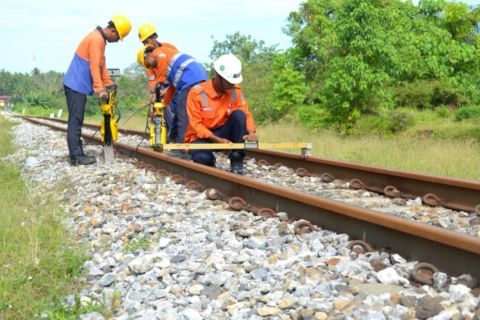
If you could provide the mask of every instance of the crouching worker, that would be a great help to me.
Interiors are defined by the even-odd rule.
[[[219,57],[214,63],[216,74],[213,79],[197,84],[190,90],[187,101],[187,110],[189,122],[185,137],[185,142],[190,143],[243,143],[245,139],[252,142],[257,140],[256,130],[252,116],[248,109],[248,105],[238,85],[242,82],[241,63],[237,57],[231,54],[227,54]],[[214,167],[216,160],[212,150],[190,150],[191,157],[194,162]],[[245,156],[244,150],[235,149],[229,155],[232,173],[243,175],[243,160]]]

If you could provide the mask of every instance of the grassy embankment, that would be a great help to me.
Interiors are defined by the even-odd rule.
[[[73,279],[78,273],[85,258],[84,251],[75,242],[72,237],[62,224],[63,213],[52,197],[34,192],[35,187],[34,183],[25,183],[21,176],[18,168],[4,160],[0,160],[0,294],[0,319],[32,319],[41,312],[47,312],[51,315],[48,319],[75,319],[76,315],[85,311],[80,308],[73,310],[65,310],[58,301],[65,295],[72,291]],[[9,133],[12,123],[0,116],[0,158],[12,153],[11,137]]]

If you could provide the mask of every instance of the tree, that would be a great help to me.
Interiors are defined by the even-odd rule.
[[[272,60],[278,51],[275,46],[266,46],[263,41],[257,41],[250,36],[241,35],[239,32],[226,36],[226,40],[222,41],[214,40],[214,44],[210,54],[212,61],[222,54],[233,53],[242,61],[242,71],[244,80],[241,86],[249,104],[251,111],[253,112],[257,122],[260,122],[268,120],[264,112],[268,107],[267,99],[273,85],[272,79],[269,75],[271,71]]]
[[[264,114],[262,118],[268,119],[274,121],[281,119],[295,108],[304,104],[307,88],[304,74],[294,69],[294,67],[289,56],[289,52],[285,53],[276,54],[272,61],[272,70],[270,75],[273,86],[267,97],[267,107],[263,112]]]

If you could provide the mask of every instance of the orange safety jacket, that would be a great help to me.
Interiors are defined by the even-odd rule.
[[[162,46],[157,48],[151,53],[156,61],[157,65],[154,69],[155,77],[153,80],[149,79],[149,86],[152,93],[155,89],[156,84],[160,84],[162,93],[166,91],[164,98],[164,103],[167,105],[174,96],[177,90],[180,91],[186,87],[189,87],[198,82],[208,80],[206,72],[202,66],[190,56],[180,52],[175,48],[171,46]]]
[[[224,125],[230,115],[233,111],[238,109],[243,110],[246,116],[247,126],[247,130],[252,131],[257,131],[247,103],[239,86],[237,85],[229,91],[219,96],[213,86],[212,80],[196,84],[190,91],[187,100],[187,111],[189,119],[189,124],[185,136],[185,142],[188,143],[200,139],[207,139],[213,135],[212,131]]]
[[[149,88],[150,89],[150,93],[155,93],[155,88],[157,81],[155,80],[156,78],[156,69],[146,69]],[[175,88],[171,87],[169,89],[168,85],[167,88],[163,88],[163,90],[167,89],[167,91],[164,98],[164,103],[167,104],[166,100],[170,101],[174,95],[175,93]],[[168,48],[175,50],[178,52],[178,49],[172,44],[164,42],[159,42],[159,47]]]
[[[92,31],[82,40],[77,48],[71,63],[64,77],[63,84],[73,90],[86,95],[91,95],[102,90],[113,83],[107,72],[105,54],[106,41],[101,27],[98,27]]]

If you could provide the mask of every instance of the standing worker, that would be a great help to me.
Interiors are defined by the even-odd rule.
[[[219,57],[214,63],[215,76],[212,80],[195,85],[188,96],[187,105],[187,110],[190,122],[186,134],[185,141],[191,143],[242,143],[245,139],[249,141],[257,141],[256,129],[246,101],[239,86],[243,79],[241,74],[242,66],[240,60],[232,54],[226,54]],[[190,152],[193,161],[209,166],[214,167],[216,160],[212,150],[192,150]],[[243,176],[243,160],[245,156],[244,150],[231,150],[229,157],[232,172]]]
[[[208,76],[202,65],[189,55],[179,52],[173,45],[161,43],[157,41],[156,29],[150,24],[146,24],[139,28],[139,39],[146,45],[140,49],[137,55],[137,60],[141,65],[150,70],[149,86],[152,98],[156,86],[160,86],[161,92],[164,93],[164,104],[168,106],[165,111],[170,141],[178,143],[184,143],[185,134],[188,124],[188,116],[186,112],[186,102],[189,91],[196,84],[207,80]],[[182,150],[180,151],[171,151],[169,155],[185,158],[189,156]]]
[[[106,42],[117,42],[127,36],[131,29],[131,23],[125,16],[117,15],[110,20],[105,28],[98,27],[92,31],[82,40],[77,48],[71,63],[66,73],[63,81],[69,115],[68,119],[67,140],[71,165],[88,165],[96,162],[96,157],[84,154],[82,145],[81,132],[83,124],[86,101],[86,96],[95,93],[102,100],[106,100],[108,95],[107,91],[116,90],[116,86],[109,76],[107,71],[105,55],[105,50]]]

